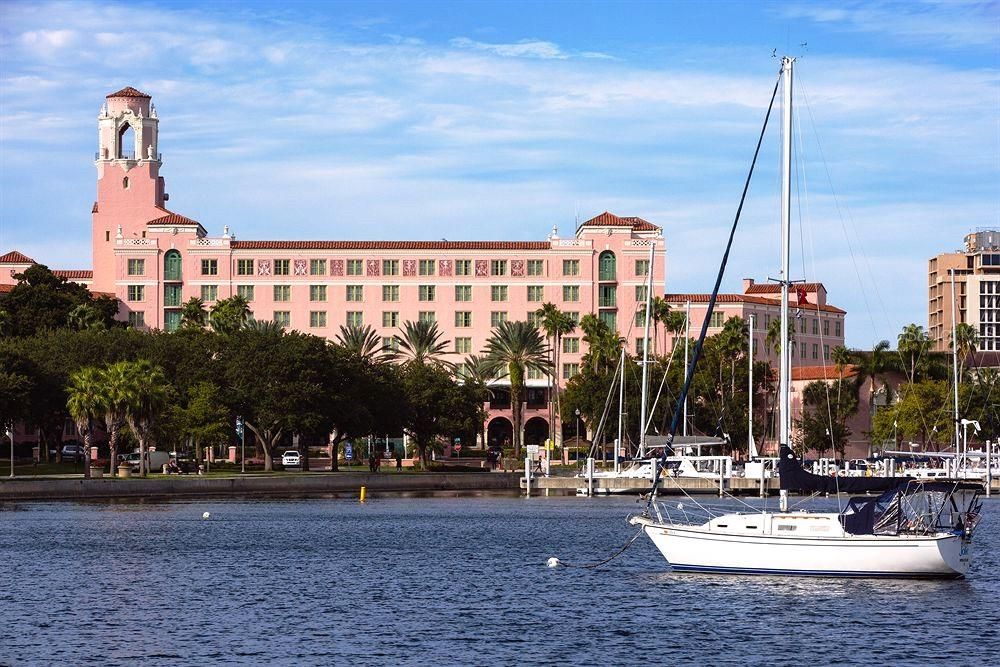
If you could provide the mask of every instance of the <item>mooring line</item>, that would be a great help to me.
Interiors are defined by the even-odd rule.
[[[560,567],[586,569],[592,569],[607,563],[616,558],[626,551],[643,532],[644,528],[641,526],[637,533],[631,538],[615,553],[609,557],[601,561],[590,564],[575,564],[567,563],[555,557],[548,558],[547,567]]]

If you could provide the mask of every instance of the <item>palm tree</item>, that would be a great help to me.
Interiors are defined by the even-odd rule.
[[[736,363],[749,352],[746,321],[739,317],[731,317],[725,321],[722,330],[717,336],[718,343],[721,356],[720,362],[729,360],[730,364],[731,388],[731,395],[735,395],[735,373]]]
[[[105,329],[105,323],[101,313],[95,306],[85,303],[77,306],[70,311],[67,316],[67,324],[73,329],[82,331],[82,330]]]
[[[223,334],[231,334],[246,327],[253,319],[252,312],[246,299],[242,295],[238,294],[229,298],[220,300],[212,307],[208,320],[213,330]]]
[[[245,329],[256,333],[262,336],[280,336],[284,334],[285,330],[284,326],[272,320],[259,320],[251,319],[247,324]]]
[[[616,331],[612,331],[605,321],[591,313],[584,316],[580,322],[580,328],[584,332],[583,341],[588,346],[588,351],[583,357],[583,363],[588,366],[597,374],[602,374],[616,366],[623,341]]]
[[[552,368],[549,374],[550,382],[550,390],[555,394],[556,414],[561,421],[561,392],[559,388],[559,374],[562,337],[575,331],[576,323],[569,315],[559,310],[554,304],[547,303],[535,312],[541,318],[541,327],[545,332],[550,342],[552,358]],[[550,429],[550,441],[555,442],[557,432],[556,421],[550,413],[549,425]]]
[[[686,313],[677,311],[671,311],[666,316],[664,320],[665,328],[665,333],[669,332],[672,338],[671,353],[675,350],[677,338],[683,334],[687,325],[687,317]]]
[[[912,323],[905,326],[898,337],[898,351],[901,356],[906,355],[909,359],[910,372],[909,373],[909,381],[911,385],[915,382],[915,374],[917,365],[922,355],[929,350],[931,341],[928,335],[924,330],[922,326]]]
[[[671,305],[662,297],[656,296],[651,299],[650,306],[650,313],[654,330],[653,339],[653,356],[657,355],[658,330],[660,323],[664,323],[665,333],[669,329],[667,323],[672,313]],[[640,304],[639,307],[644,313],[645,304]]]
[[[963,322],[956,325],[955,330],[955,339],[957,342],[957,348],[959,360],[959,383],[961,384],[963,378],[965,365],[968,359],[978,348],[978,333],[972,325]],[[954,349],[954,343],[949,346]]]
[[[461,378],[463,382],[479,389],[484,403],[493,396],[489,383],[495,376],[495,371],[489,359],[481,355],[468,355],[463,362]],[[484,435],[481,442],[485,443],[485,423],[477,425],[476,440],[480,441],[480,434]]]
[[[130,368],[128,362],[119,362],[101,369],[102,395],[102,411],[109,440],[111,476],[115,476],[117,472],[117,465],[118,445],[121,429],[126,425],[129,400],[129,376]]]
[[[447,342],[441,339],[443,334],[438,327],[437,322],[421,321],[406,321],[400,329],[402,335],[396,334],[395,338],[399,346],[399,356],[406,360],[421,364],[432,363],[450,368],[452,364],[442,359],[442,355],[446,354]]]
[[[336,344],[352,355],[364,359],[370,359],[374,361],[382,361],[381,341],[375,330],[369,325],[360,326],[355,324],[340,325],[339,332],[336,338]]]
[[[889,340],[882,340],[874,346],[870,353],[858,355],[856,359],[856,366],[858,373],[856,381],[859,389],[863,386],[866,381],[870,381],[868,401],[869,413],[871,419],[870,430],[874,427],[874,405],[879,383],[885,384],[884,374],[891,368],[891,360],[887,354],[891,347]]]
[[[103,406],[102,382],[100,372],[95,367],[84,367],[72,374],[67,387],[67,408],[78,429],[84,440],[84,478],[90,478],[90,454],[93,443],[93,433],[96,420],[101,417]]]
[[[847,365],[849,365],[852,357],[850,352],[845,346],[836,346],[831,351],[831,359],[834,363],[835,369],[838,375],[838,405],[840,405],[840,393],[843,382],[844,371]]]
[[[193,296],[183,304],[181,312],[181,327],[187,329],[200,329],[204,327],[208,316],[203,299]]]
[[[505,370],[510,383],[513,424],[513,441],[516,457],[520,459],[521,449],[521,426],[522,416],[521,395],[523,391],[526,371],[550,372],[551,364],[548,358],[549,351],[538,328],[528,322],[516,321],[514,322],[501,322],[492,333],[485,350],[489,365],[494,371]]]
[[[139,442],[140,452],[140,473],[144,478],[147,474],[146,461],[146,451],[155,421],[166,399],[165,385],[166,381],[162,370],[145,359],[135,362],[126,362],[125,372],[128,399],[126,415],[127,423]]]
[[[776,355],[780,356],[782,346],[781,341],[781,321],[780,318],[772,321],[767,328],[765,340],[767,345],[774,349]],[[794,343],[795,339],[795,328],[790,321],[788,329],[788,337],[790,342]]]

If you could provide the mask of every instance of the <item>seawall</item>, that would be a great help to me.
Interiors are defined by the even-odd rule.
[[[0,481],[0,501],[135,498],[169,498],[223,496],[289,496],[358,493],[363,485],[370,493],[465,491],[518,491],[520,476],[514,473],[457,473],[379,474],[344,472],[261,477],[253,476],[239,476],[219,478],[177,477],[150,479],[17,479]]]

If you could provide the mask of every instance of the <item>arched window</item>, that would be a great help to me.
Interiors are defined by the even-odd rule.
[[[164,261],[164,280],[182,280],[182,262],[180,252],[174,249],[165,252]]]
[[[127,176],[123,178],[123,189],[128,189],[129,187],[129,179]]]
[[[612,281],[616,279],[616,258],[613,252],[609,251],[603,251],[599,257],[599,280],[604,281]]]
[[[118,144],[118,153],[117,157],[121,159],[135,159],[135,134],[130,124],[125,123],[119,131]]]

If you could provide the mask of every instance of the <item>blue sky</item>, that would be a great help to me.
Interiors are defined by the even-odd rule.
[[[848,310],[848,344],[863,348],[913,322],[926,325],[926,259],[959,246],[968,230],[1000,224],[1000,3],[956,2],[424,3],[4,2],[0,14],[0,251],[15,248],[58,268],[88,268],[90,211],[95,192],[96,116],[105,94],[129,84],[153,95],[161,117],[160,146],[172,209],[199,220],[215,235],[227,224],[243,239],[542,239],[554,225],[569,235],[575,222],[605,210],[644,218],[664,226],[668,247],[668,292],[709,290],[778,66],[771,50],[797,55],[798,133],[801,139],[793,276],[826,282],[832,302]],[[760,280],[777,273],[777,135],[771,132],[725,283],[733,291],[745,275]]]

